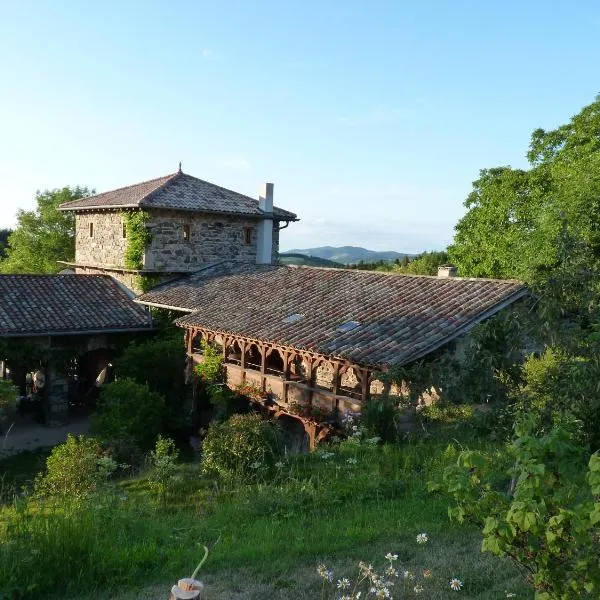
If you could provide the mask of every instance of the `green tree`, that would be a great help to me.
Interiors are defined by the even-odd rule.
[[[6,228],[4,229],[0,229],[0,257],[1,259],[4,255],[4,251],[8,244],[8,238],[12,232],[12,230]]]
[[[426,251],[411,260],[405,256],[402,263],[398,262],[394,268],[396,272],[418,275],[437,275],[438,271],[438,267],[449,262],[448,252],[444,251]]]
[[[36,209],[29,211],[19,210],[17,214],[17,227],[8,238],[8,245],[5,250],[6,258],[0,261],[0,273],[51,273],[59,271],[61,267],[56,261],[73,261],[75,253],[75,230],[73,213],[57,211],[57,207],[62,203],[88,196],[92,193],[88,188],[74,187],[76,188],[65,187],[61,189],[36,193]]]
[[[468,211],[457,225],[453,244],[449,249],[450,259],[464,276],[508,278],[515,277],[544,286],[565,264],[565,259],[572,263],[584,264],[588,271],[597,273],[600,266],[600,96],[567,123],[552,131],[536,130],[532,134],[528,159],[531,165],[527,171],[501,167],[483,170],[465,204]],[[570,249],[567,257],[564,252],[566,244]]]

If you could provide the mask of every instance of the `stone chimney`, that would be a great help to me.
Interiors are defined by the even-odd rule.
[[[442,278],[453,277],[457,277],[458,273],[457,267],[448,263],[447,265],[442,265],[438,267],[438,277]]]
[[[273,224],[272,216],[273,208],[273,195],[274,183],[264,183],[259,195],[259,209],[267,214],[260,223],[258,228],[257,259],[257,264],[272,264]]]

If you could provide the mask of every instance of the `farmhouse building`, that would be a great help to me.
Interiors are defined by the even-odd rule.
[[[273,206],[273,184],[265,183],[257,200],[188,175],[180,170],[175,173],[149,181],[65,203],[60,206],[60,210],[74,212],[76,221],[75,261],[67,264],[81,274],[109,274],[137,292],[142,290],[144,278],[154,284],[182,274],[191,273],[204,266],[226,258],[237,263],[270,264],[277,261],[279,246],[279,230],[298,218],[295,214]]]
[[[119,283],[107,275],[0,275],[0,377],[4,378],[9,367],[12,381],[18,386],[23,397],[28,396],[25,383],[27,372],[38,371],[43,375],[44,385],[35,396],[47,424],[58,424],[67,420],[69,396],[87,394],[109,362],[111,349],[119,337],[151,332],[152,320],[148,311],[133,301],[129,292]],[[74,354],[74,348],[78,349],[78,365],[61,364]]]
[[[414,276],[352,270],[268,265],[240,265],[230,261],[223,261],[177,281],[165,284],[138,297],[137,301],[148,306],[165,308],[186,313],[174,322],[184,329],[190,366],[203,360],[202,340],[218,345],[223,353],[228,385],[235,389],[245,389],[279,418],[294,418],[302,422],[312,447],[319,432],[319,422],[311,414],[334,414],[348,410],[357,411],[372,397],[390,391],[376,375],[392,367],[406,365],[431,353],[467,332],[473,327],[524,296],[527,291],[520,282],[457,278],[448,268],[442,277]]]

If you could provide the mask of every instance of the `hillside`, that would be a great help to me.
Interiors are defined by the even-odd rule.
[[[297,265],[321,267],[326,267],[343,268],[344,264],[315,256],[309,256],[305,254],[295,253],[284,253],[279,255],[279,263],[283,265]]]
[[[411,258],[417,255],[401,253],[393,251],[376,251],[370,250],[360,247],[349,246],[337,247],[326,246],[306,249],[294,249],[281,253],[280,256],[291,255],[304,255],[314,259],[315,258],[323,259],[343,264],[355,264],[361,261],[366,262],[391,261],[400,260],[406,256]]]

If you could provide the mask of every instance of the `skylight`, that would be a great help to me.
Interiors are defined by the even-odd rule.
[[[288,316],[283,319],[283,322],[289,324],[294,323],[302,319],[303,315],[296,313],[295,313]]]
[[[344,323],[337,328],[337,331],[343,333],[351,331],[360,326],[360,322],[351,320]]]

